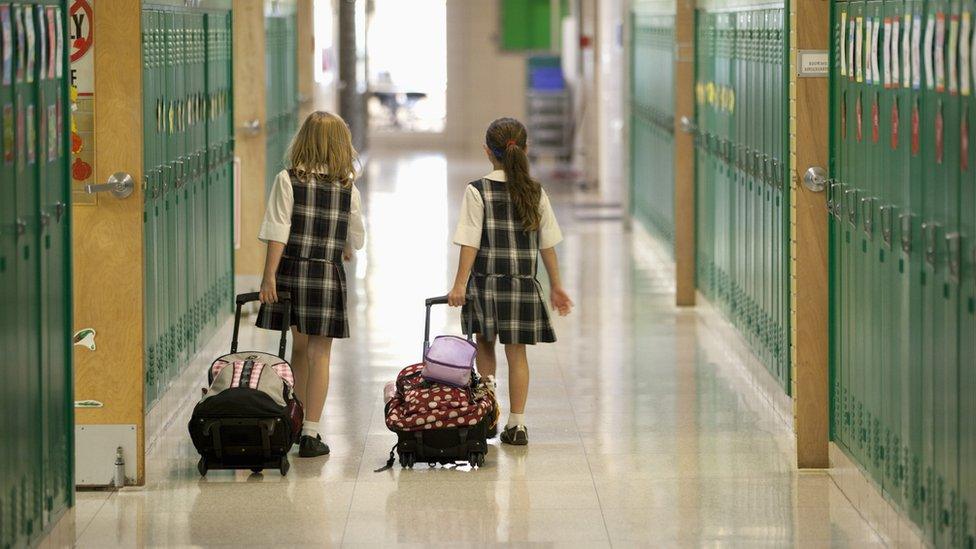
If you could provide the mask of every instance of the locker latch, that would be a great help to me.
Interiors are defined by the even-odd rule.
[[[950,281],[954,283],[959,283],[960,279],[961,255],[961,234],[958,232],[952,232],[945,235],[948,258],[949,276]]]
[[[862,227],[865,234],[871,239],[873,239],[874,215],[874,205],[875,197],[865,197],[860,199],[860,203],[862,210]]]
[[[904,253],[910,254],[912,250],[912,232],[913,224],[912,220],[914,216],[910,213],[906,212],[899,215],[900,225],[900,233],[901,247]]]
[[[879,207],[881,219],[881,229],[884,245],[888,248],[890,248],[892,244],[892,237],[893,229],[892,224],[894,205],[883,205]]]
[[[923,234],[925,249],[925,259],[928,264],[935,266],[937,255],[937,243],[936,245],[938,230],[941,226],[941,224],[934,222],[926,222],[921,225]]]
[[[827,191],[826,208],[828,215],[836,217],[836,211],[834,198],[836,194],[839,185],[834,178],[828,178],[826,187]]]
[[[856,228],[857,224],[857,197],[858,189],[849,189],[845,191],[846,208],[848,216],[848,222],[852,228]]]

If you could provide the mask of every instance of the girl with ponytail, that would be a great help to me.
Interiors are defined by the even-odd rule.
[[[540,254],[548,274],[551,306],[561,315],[569,314],[573,304],[562,286],[555,247],[563,238],[545,190],[530,174],[527,153],[527,133],[523,124],[512,118],[500,118],[491,123],[486,131],[485,150],[494,170],[467,186],[453,242],[461,247],[456,279],[448,297],[451,306],[462,306],[463,326],[466,331],[469,317],[477,340],[477,368],[483,376],[496,374],[495,346],[496,338],[504,345],[509,368],[509,389],[511,412],[501,436],[502,443],[521,445],[529,443],[524,416],[529,381],[526,346],[541,342],[555,342],[555,337],[540,282],[536,279],[538,259]]]

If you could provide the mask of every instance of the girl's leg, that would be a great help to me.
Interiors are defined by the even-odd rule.
[[[329,375],[332,338],[321,336],[309,336],[307,350],[308,359],[307,398],[304,402],[306,418],[308,421],[317,423],[321,417],[329,387]]]
[[[524,413],[527,398],[529,383],[529,373],[526,350],[525,344],[505,344],[505,351],[508,363],[509,373],[509,377],[508,381],[510,397],[511,413],[520,416]]]
[[[495,338],[488,339],[478,333],[476,336],[477,345],[476,364],[479,374],[483,376],[496,375]]]
[[[297,328],[293,326],[291,329],[293,340],[293,349],[291,363],[295,379],[295,391],[300,401],[305,404],[307,395],[307,385],[309,377],[309,368],[307,351],[308,341],[308,336],[298,332]]]

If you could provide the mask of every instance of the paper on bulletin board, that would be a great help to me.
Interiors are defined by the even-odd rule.
[[[95,89],[93,61],[94,57],[94,41],[93,0],[75,0],[70,6],[68,19],[70,66],[70,83],[73,87],[71,151],[72,204],[96,205],[97,201],[96,196],[84,192],[85,185],[94,183],[94,95]]]

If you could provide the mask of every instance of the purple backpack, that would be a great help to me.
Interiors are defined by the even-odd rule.
[[[475,366],[476,347],[471,338],[471,326],[469,326],[467,339],[461,337],[448,335],[436,337],[431,343],[429,339],[430,323],[430,307],[435,304],[447,303],[447,296],[426,299],[427,316],[425,329],[424,348],[424,367],[422,371],[422,377],[427,381],[444,384],[456,387],[466,387],[470,385],[472,376]]]

